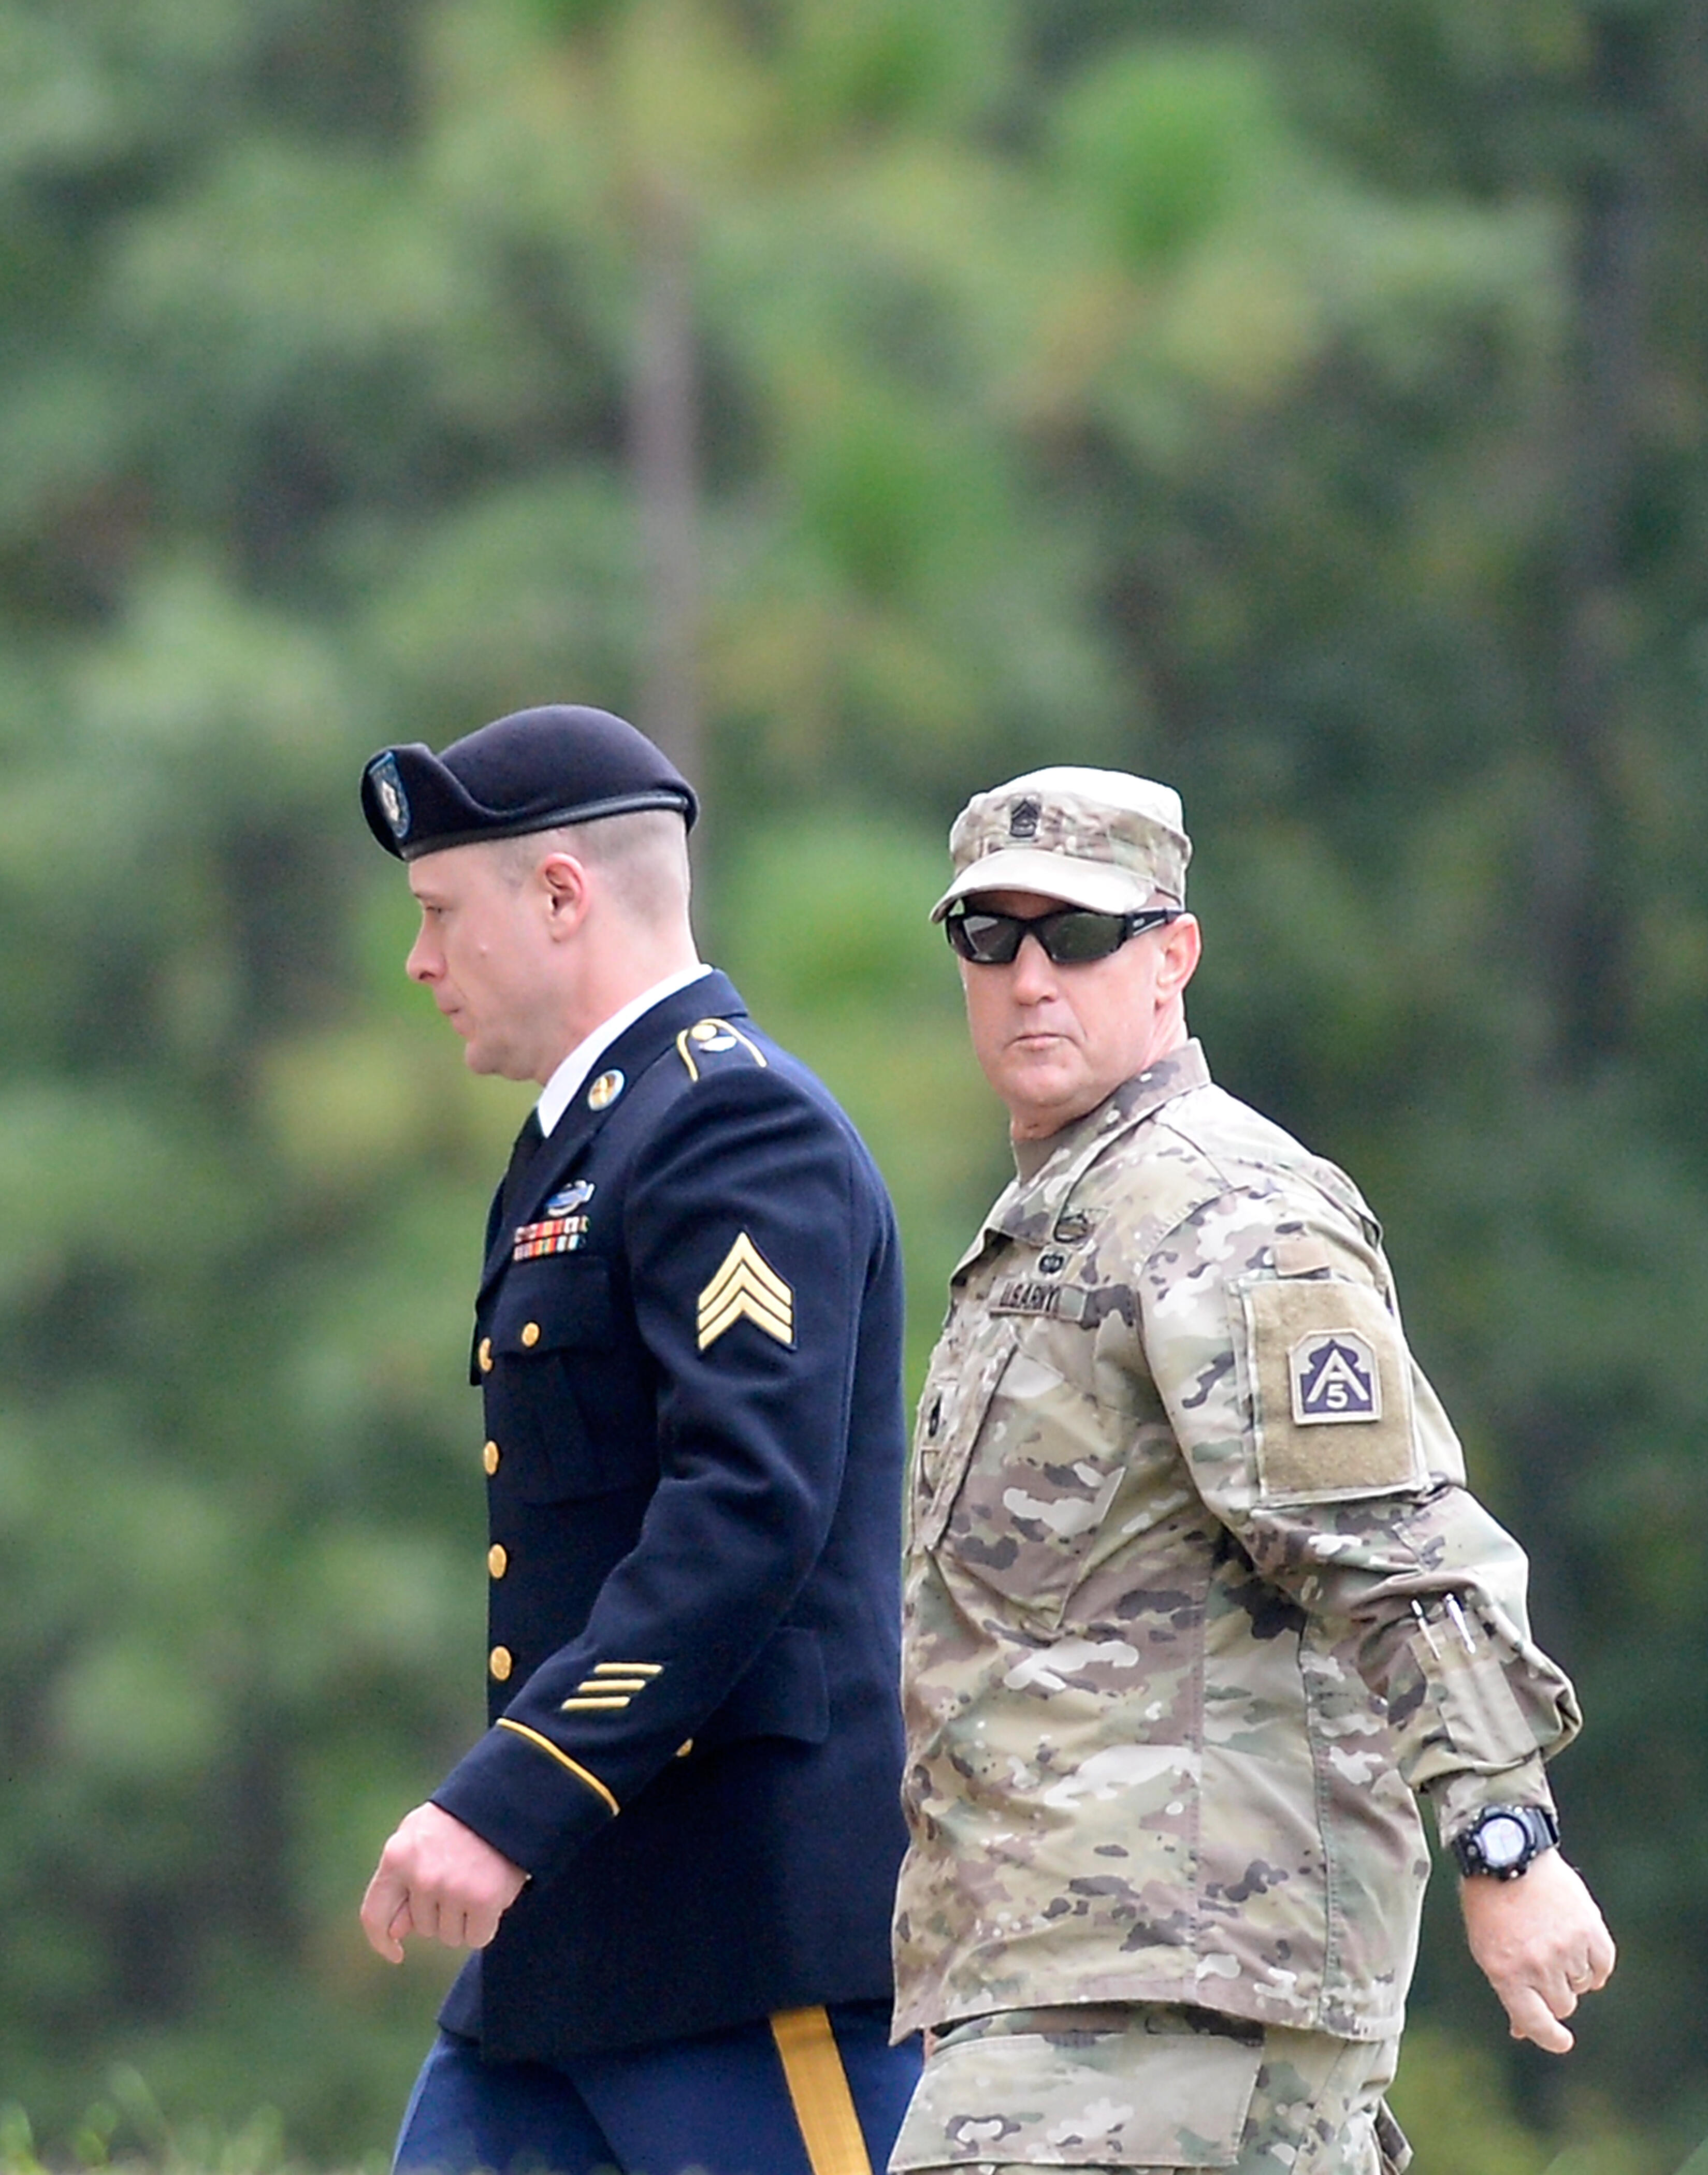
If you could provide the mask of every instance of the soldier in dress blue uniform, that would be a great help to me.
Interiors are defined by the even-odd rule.
[[[471,1949],[404,2122],[398,2168],[615,2170],[653,2175],[862,2175],[883,2167],[919,2065],[914,2046],[889,2047],[888,1920],[903,1835],[897,1679],[902,1297],[897,1234],[884,1185],[852,1126],[817,1080],[756,1028],[729,982],[697,961],[686,908],[691,787],[646,738],[609,713],[555,705],[501,718],[435,755],[420,744],[384,750],[366,767],[362,806],[378,842],[405,862],[423,921],[406,966],[458,1031],[470,1068],[542,1085],[489,1219],[470,1370],[484,1397],[490,1581],[489,1731],[388,1841],[361,1910],[366,1936],[392,1961],[411,1934]]]

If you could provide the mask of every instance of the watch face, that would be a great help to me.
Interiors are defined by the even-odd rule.
[[[1492,1869],[1501,1870],[1517,1864],[1525,1856],[1530,1840],[1525,1824],[1510,1815],[1499,1814],[1487,1819],[1477,1830],[1477,1845],[1484,1861]]]

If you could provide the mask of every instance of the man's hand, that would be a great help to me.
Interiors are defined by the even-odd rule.
[[[1507,2010],[1511,2037],[1532,2041],[1548,2051],[1563,2054],[1575,2042],[1561,2020],[1571,2015],[1581,1994],[1603,1987],[1613,1969],[1616,1951],[1603,1920],[1583,1880],[1554,1848],[1538,1856],[1522,1875],[1510,1881],[1478,1875],[1461,1879],[1461,1907],[1470,1950]]]
[[[366,1939],[378,1955],[394,1964],[402,1961],[404,1939],[411,1934],[438,1940],[448,1947],[484,1948],[492,1940],[502,1915],[526,1885],[527,1874],[462,1823],[429,1802],[409,1814],[387,1843],[362,1903],[361,1917]]]

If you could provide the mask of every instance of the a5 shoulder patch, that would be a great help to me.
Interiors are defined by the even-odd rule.
[[[724,1065],[765,1069],[768,1063],[763,1053],[751,1039],[726,1020],[707,1017],[678,1034],[675,1048],[691,1080],[697,1081],[705,1072]]]

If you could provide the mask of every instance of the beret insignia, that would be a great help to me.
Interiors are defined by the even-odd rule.
[[[407,859],[473,843],[524,836],[570,825],[652,810],[673,810],[691,827],[698,807],[691,785],[659,748],[621,717],[588,706],[547,703],[492,721],[456,740],[438,755],[423,743],[400,744],[378,751],[364,767],[361,792],[364,817],[378,843],[398,858]]]
[[[395,838],[400,841],[409,833],[410,814],[408,797],[394,757],[388,751],[375,762],[371,773],[381,810]]]

